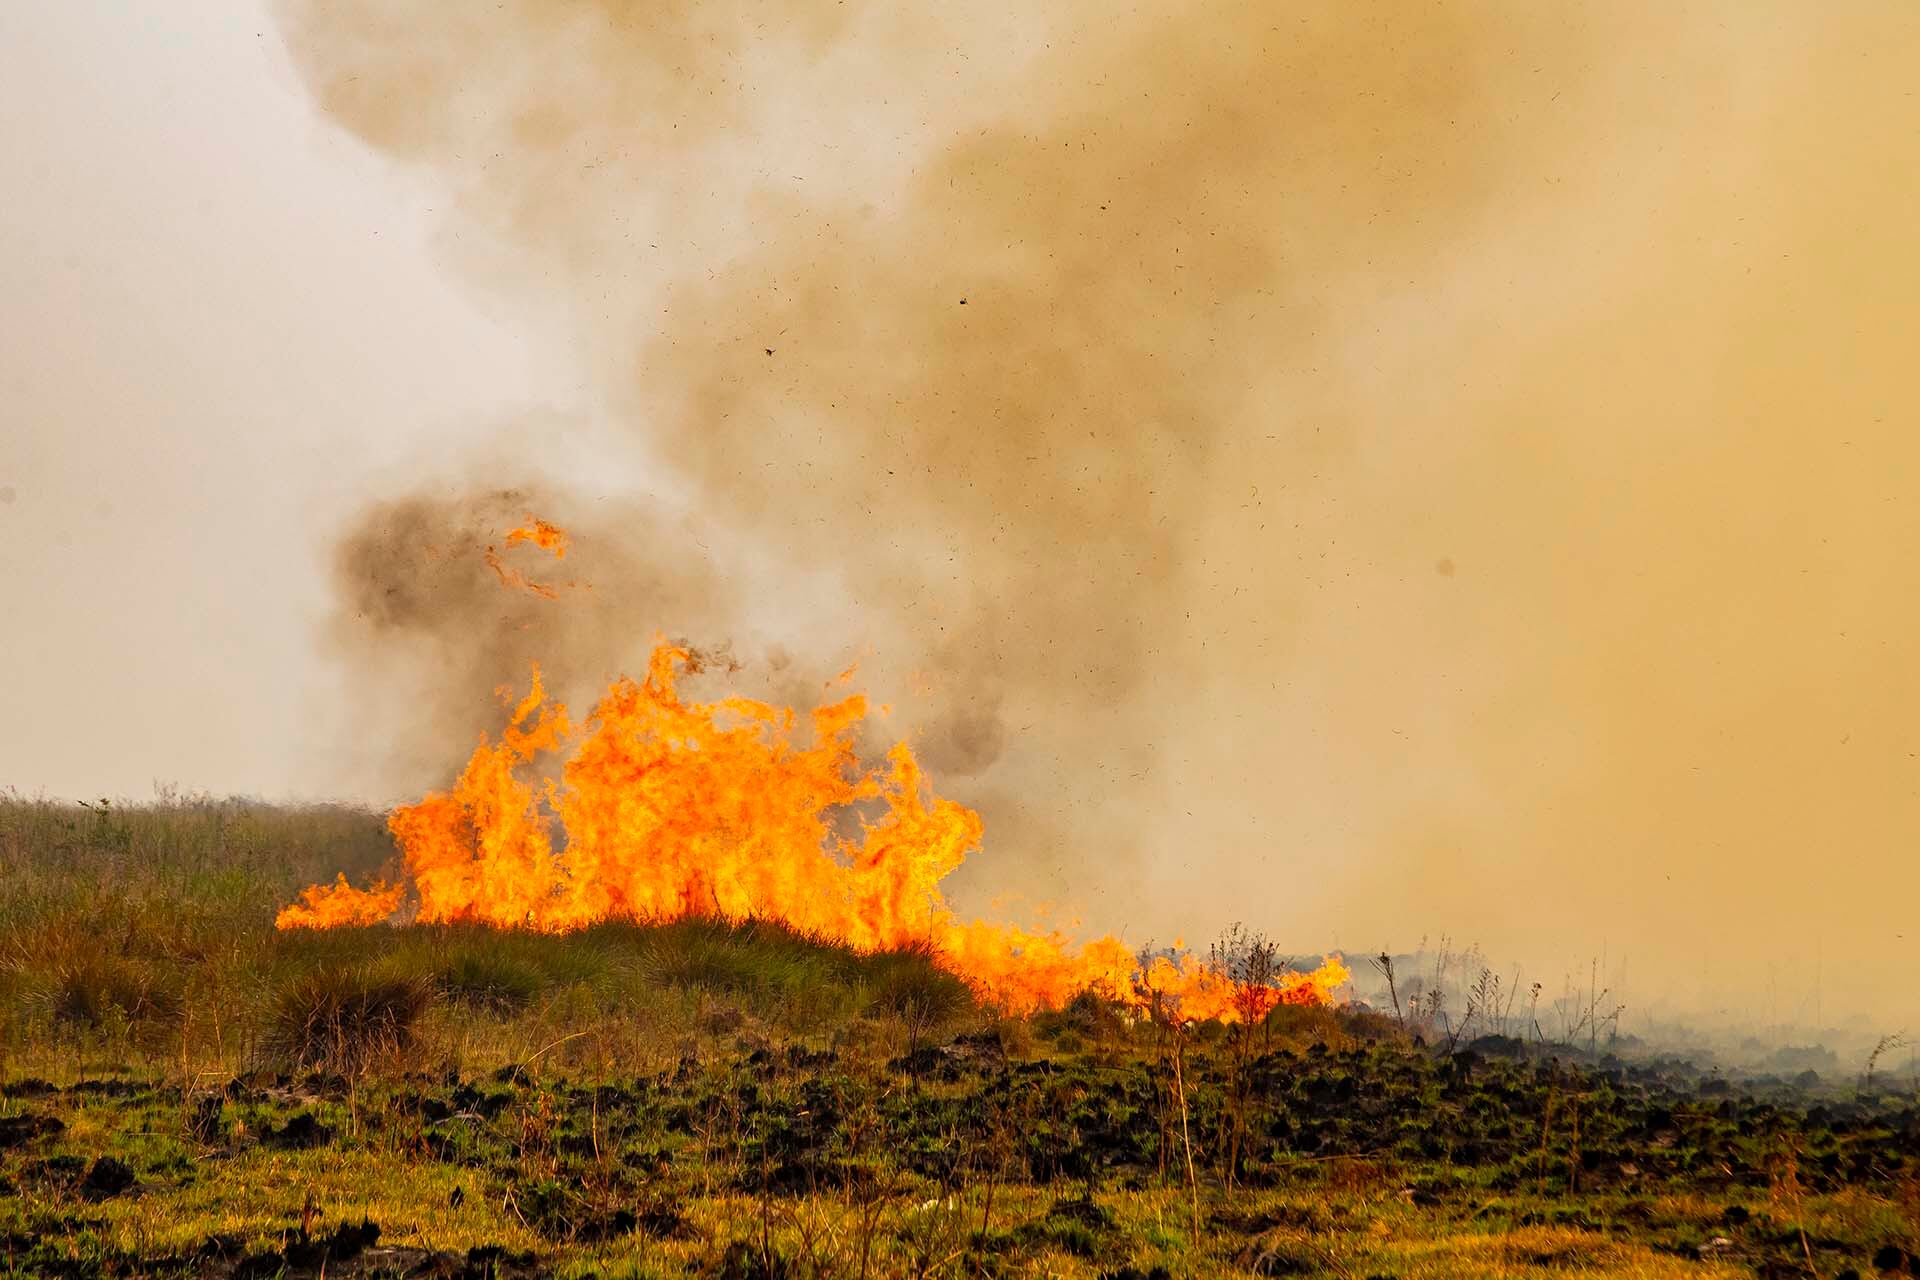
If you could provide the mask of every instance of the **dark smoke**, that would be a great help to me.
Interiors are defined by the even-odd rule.
[[[533,664],[539,664],[549,689],[584,713],[612,671],[640,668],[665,618],[713,630],[732,616],[724,577],[698,548],[697,532],[640,504],[585,503],[543,482],[512,487],[450,483],[375,501],[342,534],[333,559],[338,604],[330,635],[331,646],[366,681],[357,691],[367,710],[359,728],[380,743],[386,787],[397,791],[446,780],[483,733],[497,732],[502,715],[497,689],[506,683],[516,698],[526,690]],[[574,543],[563,560],[524,544],[508,547],[504,537],[532,512],[564,524]],[[553,598],[508,585],[489,561],[492,556],[504,571],[553,588]]]

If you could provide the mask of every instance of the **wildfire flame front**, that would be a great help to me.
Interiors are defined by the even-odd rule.
[[[644,680],[618,679],[581,726],[545,694],[538,670],[497,742],[481,742],[453,787],[392,811],[388,824],[405,858],[406,884],[314,885],[277,915],[280,929],[377,924],[401,913],[411,888],[418,924],[465,923],[560,932],[608,920],[665,921],[691,916],[768,919],[864,952],[929,943],[938,959],[986,1000],[1015,1013],[1059,1005],[1085,990],[1133,999],[1137,979],[1178,998],[1185,1016],[1233,1018],[1233,982],[1188,958],[1154,958],[1143,975],[1134,953],[1111,935],[1075,947],[1063,934],[955,918],[939,884],[980,844],[984,824],[976,811],[934,794],[908,744],[895,744],[880,768],[863,766],[852,742],[869,704],[857,694],[812,711],[808,742],[798,741],[796,711],[734,696],[706,704],[682,700],[676,682],[693,658],[683,647],[656,646]],[[1325,1003],[1349,975],[1338,958],[1309,973],[1284,973],[1272,983],[1271,1003]],[[564,754],[559,780],[529,781],[531,761]],[[838,834],[834,820],[858,806],[858,838]]]

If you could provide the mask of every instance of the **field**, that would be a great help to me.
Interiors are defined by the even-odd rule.
[[[127,810],[15,799],[0,804],[0,922],[5,1055],[0,1107],[0,1273],[12,1275],[523,1276],[1657,1276],[1920,1274],[1920,1106],[1908,1085],[1727,1080],[1678,1060],[1618,1060],[1559,1046],[1498,1040],[1445,1051],[1391,1014],[1284,1006],[1256,1026],[1167,1025],[1094,997],[1026,1019],[1001,1018],[918,951],[856,955],[760,922],[603,926],[563,936],[427,927],[277,933],[271,918],[302,883],[374,870],[392,854],[377,814],[178,799]]]

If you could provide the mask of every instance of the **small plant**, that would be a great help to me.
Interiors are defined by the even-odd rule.
[[[1458,1025],[1449,1029],[1448,1047],[1451,1052],[1466,1036],[1476,1019],[1491,1027],[1496,1014],[1501,1008],[1502,980],[1490,967],[1482,966],[1476,979],[1467,990],[1463,1015]]]
[[[816,947],[792,932],[766,922],[689,918],[651,928],[642,949],[641,969],[651,980],[662,985],[707,992],[770,999],[826,978]]]
[[[862,959],[861,980],[868,997],[867,1011],[901,1017],[904,1021],[935,1025],[953,1020],[973,1008],[972,992],[961,979],[936,965],[931,948],[924,945],[877,953]]]
[[[1210,948],[1208,970],[1231,984],[1232,1004],[1236,1018],[1229,1035],[1230,1052],[1227,1091],[1229,1129],[1223,1154],[1225,1187],[1231,1191],[1239,1169],[1240,1153],[1246,1130],[1246,1118],[1251,1099],[1250,1062],[1257,1032],[1265,1028],[1267,1049],[1271,1050],[1271,1024],[1268,1017],[1282,999],[1277,980],[1285,966],[1274,944],[1262,934],[1236,923]]]
[[[384,1058],[402,1053],[413,1046],[417,1022],[431,1005],[433,994],[430,984],[415,978],[380,976],[359,968],[329,968],[312,971],[289,982],[280,992],[273,1009],[265,1045],[270,1056],[295,1068],[337,1071],[350,1076],[364,1071]]]
[[[1401,1005],[1392,954],[1384,950],[1372,958],[1373,966],[1386,980],[1396,1020],[1403,1030],[1406,1024],[1406,1016]]]
[[[1863,1088],[1871,1092],[1879,1062],[1886,1054],[1906,1046],[1909,1042],[1904,1031],[1881,1035],[1866,1059]]]
[[[1173,1109],[1166,1102],[1177,1104],[1190,1205],[1190,1240],[1197,1250],[1200,1238],[1198,1188],[1194,1165],[1185,1068],[1189,1021],[1183,1011],[1180,994],[1155,984],[1159,957],[1149,943],[1138,952],[1132,981],[1135,997],[1150,1022],[1160,1034],[1163,1062],[1170,1068],[1171,1090],[1163,1090],[1161,1158],[1161,1173],[1164,1178],[1168,1130]]]
[[[1110,995],[1090,988],[1077,994],[1057,1011],[1042,1011],[1031,1016],[1030,1025],[1035,1034],[1055,1041],[1064,1052],[1076,1052],[1087,1041],[1104,1047],[1124,1038],[1128,1024],[1128,1007]],[[1067,1047],[1070,1036],[1072,1048]]]

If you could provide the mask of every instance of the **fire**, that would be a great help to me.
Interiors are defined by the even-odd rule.
[[[489,546],[485,552],[486,562],[498,577],[503,585],[513,589],[526,591],[546,599],[553,600],[558,598],[558,590],[552,586],[533,580],[518,570],[505,564],[497,551]]]
[[[655,648],[644,680],[616,680],[580,726],[545,695],[538,671],[497,742],[481,742],[453,787],[392,811],[388,823],[404,855],[408,885],[315,885],[278,915],[279,928],[367,925],[395,916],[411,888],[420,923],[470,923],[558,932],[610,919],[657,921],[693,916],[768,919],[864,951],[931,942],[939,959],[987,999],[1011,1010],[1056,1007],[1085,989],[1129,997],[1141,962],[1113,936],[1074,946],[1061,934],[955,918],[939,886],[981,842],[982,822],[976,811],[933,794],[909,746],[899,743],[876,768],[857,760],[852,739],[869,706],[858,693],[812,711],[803,733],[795,711],[737,697],[704,704],[681,699],[677,679],[696,659],[682,647]],[[1235,1017],[1233,984],[1192,960],[1161,956],[1141,976],[1155,990],[1176,995],[1187,1018]],[[1311,973],[1285,973],[1270,989],[1271,1003],[1325,1003],[1348,974],[1337,958]],[[535,785],[527,766],[542,756],[563,756],[559,778]]]
[[[556,559],[564,559],[569,545],[569,538],[565,531],[550,522],[529,515],[527,524],[509,531],[505,539],[509,546],[521,542],[530,542],[540,548],[551,552]]]
[[[1076,947],[1061,933],[955,918],[939,886],[982,841],[979,813],[934,794],[909,746],[898,743],[878,768],[862,764],[852,742],[869,704],[859,693],[813,710],[804,727],[794,710],[736,697],[701,704],[680,698],[678,677],[705,669],[714,659],[689,648],[659,644],[642,681],[614,681],[585,722],[575,725],[562,704],[548,702],[538,669],[497,742],[481,741],[452,788],[391,811],[387,822],[405,858],[406,883],[312,885],[276,917],[280,929],[371,925],[401,915],[411,893],[418,923],[467,923],[559,933],[607,920],[666,921],[692,916],[768,919],[863,952],[923,944],[985,999],[1014,1012],[1058,1006],[1084,990],[1156,1003],[1194,1019],[1263,1014],[1279,1003],[1325,1004],[1349,974],[1337,956],[1310,973],[1284,973],[1251,992],[1187,956],[1139,958],[1111,935]],[[570,542],[564,530],[530,515],[504,542],[528,542],[562,559]],[[491,546],[486,559],[505,585],[554,599],[556,591],[511,569]],[[559,778],[531,781],[553,771],[533,766],[540,757],[559,757]],[[828,687],[852,681],[852,666]]]
[[[404,885],[391,885],[377,879],[369,889],[361,890],[349,885],[343,872],[333,885],[313,885],[302,891],[299,902],[283,908],[276,918],[276,926],[282,929],[300,927],[321,928],[345,925],[373,925],[388,919],[399,909],[405,892]]]
[[[510,530],[504,538],[508,548],[524,541],[552,554],[556,560],[565,558],[570,540],[565,531],[553,524],[529,514],[525,525]],[[510,589],[523,590],[549,600],[558,599],[557,587],[531,579],[522,572],[506,564],[500,552],[489,545],[484,552],[486,562],[503,584]]]

